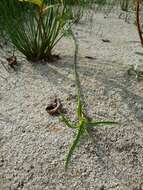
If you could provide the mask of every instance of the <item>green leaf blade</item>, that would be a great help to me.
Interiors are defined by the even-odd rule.
[[[91,121],[93,122],[89,122],[88,125],[90,127],[95,127],[101,125],[109,125],[120,124],[118,122],[110,121]]]
[[[78,130],[77,134],[71,146],[67,156],[66,158],[65,165],[65,171],[67,171],[68,167],[70,161],[74,151],[80,141],[80,139],[84,131],[83,129],[84,129],[81,125],[78,129]]]
[[[66,125],[66,126],[70,128],[74,128],[75,129],[77,127],[73,124],[72,123],[69,119],[70,118],[64,117],[66,116],[62,113],[60,113],[61,116],[63,121]]]

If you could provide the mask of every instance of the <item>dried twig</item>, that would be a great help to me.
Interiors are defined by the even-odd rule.
[[[136,20],[137,28],[140,39],[140,40],[143,47],[143,39],[141,25],[140,16],[141,2],[142,4],[141,0],[136,0]]]

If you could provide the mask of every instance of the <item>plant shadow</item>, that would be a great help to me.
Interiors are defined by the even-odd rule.
[[[89,59],[85,57],[78,57],[78,70],[80,77],[80,79],[82,84],[82,88],[86,96],[87,93],[92,95],[92,96],[96,98],[95,93],[99,89],[94,89],[89,86],[84,86],[84,82],[83,84],[82,81],[87,80],[93,78],[94,82],[100,82],[106,93],[104,94],[110,98],[111,98],[109,94],[107,93],[113,91],[121,97],[121,104],[126,104],[128,108],[128,109],[135,117],[138,121],[143,122],[143,118],[137,114],[142,111],[143,105],[143,96],[138,95],[133,89],[137,86],[138,82],[137,80],[133,78],[129,76],[128,77],[127,70],[128,70],[127,66],[122,65],[116,61],[97,59]],[[40,73],[40,75],[49,81],[53,87],[59,86],[61,90],[62,91],[66,91],[64,92],[69,93],[69,91],[73,91],[75,90],[72,86],[76,87],[72,84],[75,84],[74,78],[73,65],[73,56],[64,56],[59,60],[55,62],[49,63],[42,65],[34,64],[34,69]],[[66,82],[66,85],[63,84]],[[89,83],[90,85],[90,80]],[[119,113],[122,114],[124,113]]]

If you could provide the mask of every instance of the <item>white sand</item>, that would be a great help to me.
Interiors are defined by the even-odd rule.
[[[75,29],[78,33],[78,38],[80,46],[79,59],[79,69],[84,91],[89,115],[93,118],[109,119],[121,122],[119,126],[106,127],[97,127],[93,132],[96,142],[95,146],[86,137],[82,142],[74,155],[67,174],[64,171],[64,159],[68,149],[69,143],[73,140],[74,131],[65,127],[58,117],[51,117],[45,112],[45,108],[51,97],[58,95],[71,118],[75,119],[74,113],[76,100],[72,97],[70,101],[66,99],[71,94],[75,95],[74,81],[72,68],[73,60],[73,46],[68,39],[63,39],[56,49],[56,53],[60,54],[62,59],[57,62],[44,65],[36,63],[32,65],[23,58],[18,58],[20,65],[17,72],[7,73],[0,64],[0,75],[5,78],[0,77],[0,190],[101,190],[143,190],[143,81],[138,82],[135,77],[128,76],[127,71],[130,64],[143,64],[143,57],[135,52],[143,52],[139,40],[135,25],[126,23],[122,20],[111,17],[104,19],[102,15],[98,14],[94,17],[92,30],[89,23],[78,24]],[[111,43],[102,42],[102,39],[109,39]],[[97,59],[88,59],[84,56],[91,56]],[[5,56],[1,52],[1,57]]]

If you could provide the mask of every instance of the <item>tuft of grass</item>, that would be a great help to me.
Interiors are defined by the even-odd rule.
[[[59,5],[49,6],[51,7],[47,7],[46,6],[47,10],[43,10],[45,5],[39,6],[32,3],[22,2],[20,2],[16,0],[1,0],[0,5],[0,11],[2,11],[2,18],[4,23],[5,21],[4,27],[4,31],[8,37],[18,50],[26,56],[28,60],[37,61],[35,60],[47,59],[51,59],[52,57],[52,52],[53,47],[57,44],[59,40],[63,37],[67,22],[64,18],[64,8]]]
[[[89,119],[87,115],[84,110],[83,106],[81,88],[79,76],[77,70],[77,61],[78,45],[76,41],[76,39],[73,33],[71,32],[72,37],[74,41],[75,46],[74,63],[74,73],[76,86],[77,94],[77,103],[76,114],[78,119],[78,123],[74,123],[67,117],[62,113],[60,113],[61,116],[63,121],[67,127],[74,129],[76,132],[75,138],[74,138],[73,142],[70,147],[68,153],[66,157],[65,164],[65,170],[67,170],[73,154],[81,139],[84,135],[85,134],[87,134],[90,139],[94,142],[94,140],[90,134],[90,129],[98,126],[109,125],[117,124],[117,122],[111,121],[96,121],[92,119]]]
[[[0,27],[0,33],[5,35],[19,51],[26,56],[28,60],[36,61],[44,59],[45,60],[52,60],[52,50],[65,34],[74,22],[82,16],[82,10],[85,5],[85,2],[80,0],[76,1],[68,0],[70,1],[64,0],[0,0]]]

